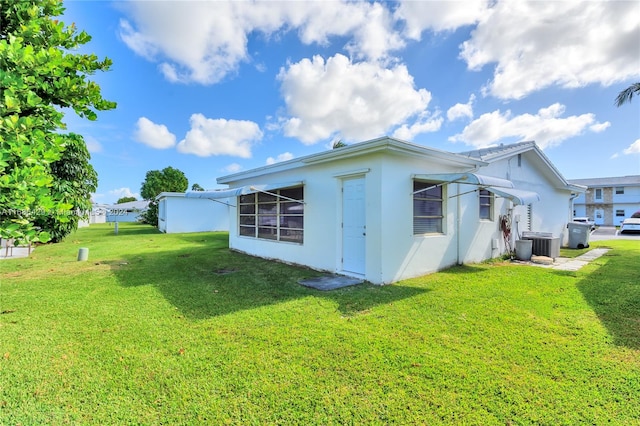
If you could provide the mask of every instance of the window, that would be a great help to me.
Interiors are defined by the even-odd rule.
[[[615,190],[615,194],[620,195],[624,194],[624,187],[616,187]]]
[[[493,210],[494,198],[493,194],[489,191],[485,189],[479,189],[479,218],[487,220],[493,220]]]
[[[601,188],[597,188],[596,190],[595,188],[595,199],[598,200],[602,200],[602,190]]]
[[[443,191],[442,184],[414,181],[413,188],[414,192],[413,197],[413,223],[414,235],[430,233],[443,233]]]
[[[616,210],[616,217],[625,217],[625,210]]]
[[[261,192],[239,196],[239,235],[249,237],[303,244],[303,222],[304,218],[303,187],[276,190],[271,193],[265,193]]]

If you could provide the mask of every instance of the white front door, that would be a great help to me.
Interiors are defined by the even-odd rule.
[[[365,274],[365,258],[366,236],[365,211],[365,181],[364,177],[357,177],[343,180],[343,213],[342,211],[343,228],[342,267],[343,271],[363,275]]]
[[[602,209],[595,209],[594,212],[594,221],[596,225],[604,225],[604,210]]]

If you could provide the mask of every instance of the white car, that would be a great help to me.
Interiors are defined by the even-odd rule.
[[[590,228],[592,231],[596,229],[595,222],[588,217],[574,217],[573,220],[575,222],[584,223],[592,226]]]
[[[634,213],[631,217],[624,220],[621,225],[620,229],[620,233],[640,233],[640,211]]]

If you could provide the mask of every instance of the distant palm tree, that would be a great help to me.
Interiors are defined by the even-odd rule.
[[[619,93],[615,101],[616,106],[619,107],[624,104],[628,102],[630,103],[634,94],[640,96],[640,82],[633,84]]]
[[[344,147],[349,146],[341,140],[337,140],[339,141],[334,141],[332,145],[332,149],[335,149]]]

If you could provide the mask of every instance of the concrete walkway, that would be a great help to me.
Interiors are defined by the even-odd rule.
[[[589,251],[575,258],[557,258],[552,268],[557,270],[572,271],[576,271],[580,269],[592,261],[600,257],[609,251],[609,249],[603,248],[597,248]]]
[[[532,260],[527,262],[525,261],[514,261],[514,263],[530,265],[565,271],[577,271],[594,260],[600,257],[609,251],[609,249],[603,248],[596,248],[574,258],[569,258],[559,257],[554,260],[548,257],[540,256],[532,256]]]
[[[338,275],[333,275],[329,276],[325,276],[300,280],[297,282],[306,287],[310,287],[319,290],[326,291],[360,284],[364,282],[362,279]]]

